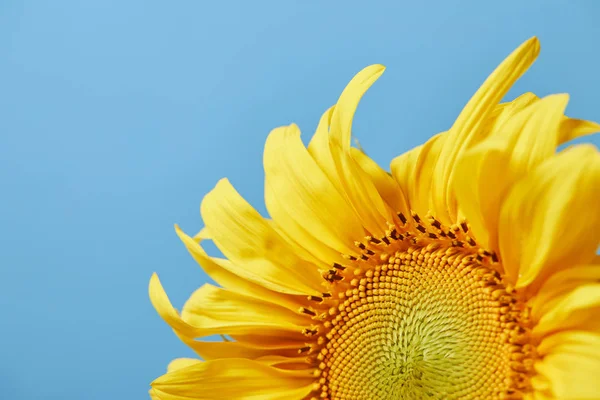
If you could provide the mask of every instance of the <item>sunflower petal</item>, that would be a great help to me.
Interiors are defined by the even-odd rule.
[[[269,355],[293,356],[298,354],[298,349],[304,346],[304,342],[291,340],[273,340],[268,347],[262,347],[259,345],[234,341],[203,341],[192,339],[179,334],[180,339],[200,356],[205,360],[232,358],[238,358],[255,359]]]
[[[439,160],[436,166],[432,184],[434,206],[433,210],[438,218],[445,220],[455,221],[457,216],[457,203],[449,184],[453,181],[454,167],[459,156],[463,152],[480,138],[482,132],[481,128],[485,123],[487,118],[517,79],[523,74],[536,59],[540,48],[538,40],[534,37],[524,43],[506,58],[487,79],[465,107],[448,133],[448,137],[441,150]]]
[[[203,330],[197,327],[195,327],[183,321],[179,314],[172,305],[156,273],[154,273],[151,278],[149,286],[149,296],[152,304],[157,312],[165,322],[177,332],[179,332],[189,337],[196,337],[207,336]]]
[[[564,118],[564,111],[567,105],[569,98],[566,94],[549,95],[528,107],[516,116],[518,125],[524,120],[522,129],[507,129],[508,135],[512,134],[515,138],[512,153],[511,161],[514,165],[512,169],[516,174],[528,171],[553,154],[559,142],[560,130],[561,123]],[[524,115],[521,119],[518,117]]]
[[[298,350],[297,346],[299,342],[304,343],[306,342],[306,336],[303,335],[299,336],[293,336],[291,335],[279,337],[268,336],[268,332],[256,332],[251,334],[230,335],[236,342],[241,344],[259,348],[284,349],[294,348]]]
[[[498,222],[501,205],[508,188],[539,163],[553,155],[557,146],[561,122],[568,98],[566,95],[551,95],[525,108],[521,107],[531,100],[526,97],[515,106],[508,109],[503,114],[511,113],[519,108],[522,110],[513,115],[511,119],[503,122],[497,132],[490,134],[490,137],[467,151],[458,159],[453,176],[453,184],[456,198],[462,212],[469,221],[475,236],[482,245],[494,251],[498,250],[497,238]]]
[[[273,228],[266,220],[239,195],[227,180],[223,178],[210,193],[206,195],[201,205],[201,214],[213,241],[228,259],[238,266],[264,278],[264,286],[275,291],[291,294],[318,295],[323,280],[318,271],[313,265],[304,261],[297,256],[294,250]]]
[[[562,270],[550,276],[546,282],[541,287],[535,296],[527,304],[531,307],[532,319],[536,322],[555,305],[554,300],[581,286],[596,282],[600,282],[600,263],[598,264],[576,266]]]
[[[600,312],[600,283],[589,283],[591,284],[581,285],[574,289],[561,295],[556,296],[545,305],[541,310],[537,311],[541,315],[537,324],[533,329],[533,333],[538,339],[557,331],[573,329],[600,331],[600,322],[597,317]]]
[[[499,110],[498,115],[491,124],[491,128],[489,136],[493,136],[497,132],[506,130],[504,128],[506,123],[522,110],[540,100],[534,93],[527,92],[508,102],[502,103],[498,106]]]
[[[155,380],[151,385],[161,400],[220,400],[224,399],[237,400],[280,400],[301,399],[308,395],[312,389],[314,378],[311,370],[284,370],[272,367],[255,361],[243,359],[226,359],[203,362],[170,372]]]
[[[350,155],[351,141],[351,126],[355,111],[361,98],[368,89],[383,73],[384,67],[380,65],[373,65],[362,70],[354,77],[341,94],[332,115],[329,139],[329,147],[335,166],[335,171],[328,172],[330,176],[337,175],[347,199],[353,206],[360,218],[365,229],[373,236],[383,236],[387,227],[387,221],[391,221],[393,217],[370,178]]]
[[[506,171],[502,166],[508,164],[510,155],[506,152],[504,147],[496,141],[485,141],[467,152],[458,160],[454,177],[454,189],[461,212],[469,222],[472,232],[478,243],[487,249],[497,250],[497,230],[500,207],[502,199],[501,195],[505,192],[508,185],[506,178]]]
[[[207,228],[205,227],[204,227],[195,235],[193,237],[194,240],[199,243],[200,242],[203,240],[211,239],[210,238],[210,233],[209,233]]]
[[[329,130],[335,106],[332,106],[322,115],[317,128],[307,147],[309,153],[322,170],[328,177],[331,183],[338,189],[339,193],[343,194],[343,188],[337,178],[337,174],[334,161],[329,148]]]
[[[250,321],[241,318],[238,322],[225,319],[221,319],[209,310],[196,310],[200,308],[190,298],[184,307],[181,317],[172,305],[159,280],[157,275],[153,274],[149,287],[149,293],[151,301],[158,314],[166,321],[180,337],[193,338],[205,337],[209,335],[234,333],[243,335],[255,333],[257,328],[262,330],[264,336],[280,336],[285,338],[300,339],[304,338],[301,332],[302,326],[294,325],[294,322],[301,322],[297,317],[288,322],[280,322],[276,320],[265,323],[264,318],[256,321]],[[234,299],[223,304],[219,310],[223,310],[235,303],[238,313],[242,313],[238,299]],[[229,310],[229,314],[223,314],[230,319],[233,310]],[[201,294],[197,294],[194,300],[199,298]],[[310,325],[309,321],[304,325]],[[208,312],[203,315],[202,311]]]
[[[336,131],[332,135],[343,150],[349,151],[351,143],[351,134],[352,124],[355,112],[362,97],[372,85],[385,71],[385,66],[376,64],[365,68],[356,75],[353,78],[343,91],[338,100],[331,119],[331,132]]]
[[[381,197],[394,213],[402,212],[406,215],[410,215],[410,209],[402,189],[390,174],[385,171],[373,160],[362,151],[356,148],[351,148],[351,155],[360,166],[364,172],[368,174],[375,186]]]
[[[156,390],[152,388],[152,389],[149,390],[149,395],[151,399],[152,400],[161,400],[158,396],[158,394]]]
[[[401,188],[404,190],[407,196],[410,209],[421,215],[426,215],[430,209],[431,199],[431,188],[433,172],[438,159],[439,153],[446,139],[447,133],[443,132],[431,138],[423,145],[413,149],[396,158],[392,161],[390,166],[392,175]],[[446,224],[452,223],[440,217],[441,221]]]
[[[193,293],[183,307],[181,317],[186,323],[203,329],[206,334],[240,334],[256,332],[258,330],[267,330],[296,333],[301,331],[303,327],[311,325],[311,319],[306,315],[291,311],[281,306],[237,293],[219,288],[209,284],[205,284]]]
[[[285,370],[303,370],[314,369],[310,365],[306,363],[306,357],[302,355],[293,357],[289,357],[276,355],[271,355],[258,358],[254,360],[263,364],[271,366]]]
[[[560,143],[562,143],[587,135],[595,133],[600,132],[600,124],[590,121],[576,119],[566,118],[562,120],[559,139]]]
[[[501,209],[498,228],[500,254],[507,275],[521,287],[529,285],[536,281],[538,285],[551,274],[570,265],[585,264],[594,257],[599,241],[600,210],[596,205],[600,195],[600,157],[596,149],[589,145],[580,145],[564,151],[536,167],[524,178],[516,183],[507,196]]]
[[[413,210],[427,210],[427,204],[423,204],[422,206],[417,205],[417,197],[418,189],[417,180],[415,179],[417,172],[416,170],[419,157],[425,145],[421,145],[412,149],[393,159],[390,164],[390,169],[392,176],[406,195],[409,208]],[[431,139],[427,142],[429,143],[434,139]]]
[[[275,223],[291,237],[298,241],[302,246],[322,260],[331,260],[343,253],[352,254],[356,252],[353,242],[362,239],[364,231],[360,220],[352,208],[340,194],[307,151],[300,138],[300,132],[296,124],[272,130],[266,142],[264,156],[265,182],[265,197],[267,208]]]
[[[429,210],[434,210],[436,205],[433,200],[431,188],[435,168],[448,133],[442,132],[432,138],[423,145],[415,148],[395,158],[391,164],[392,175],[404,191],[408,199],[411,209],[421,215],[426,215]],[[487,120],[482,123],[482,133],[492,136],[498,131],[517,113],[529,105],[534,103],[539,99],[532,93],[525,93],[512,101],[496,105]],[[468,175],[467,182],[461,182],[465,172],[456,170],[455,185],[457,181],[468,186],[472,178],[472,170],[465,171]],[[435,215],[439,220],[446,224],[454,224],[457,220],[450,220],[447,215]],[[468,193],[473,193],[472,188],[461,188],[460,190],[466,189]],[[464,206],[459,201],[460,207]],[[470,203],[473,200],[469,198]]]
[[[303,297],[285,294],[268,289],[263,285],[263,278],[250,271],[238,267],[229,260],[216,258],[208,256],[202,247],[200,242],[198,242],[187,235],[177,226],[175,226],[176,233],[182,241],[191,255],[201,266],[204,271],[208,275],[223,287],[239,293],[257,298],[295,310],[301,306]]]
[[[178,358],[173,360],[168,364],[167,368],[167,372],[170,372],[188,367],[202,362],[201,360],[189,358]]]
[[[574,331],[558,333],[544,340],[537,349],[543,357],[541,361],[536,362],[535,367],[537,374],[532,380],[533,388],[541,392],[549,398],[562,399],[592,400],[597,399],[600,392],[600,362],[600,335],[595,333]]]

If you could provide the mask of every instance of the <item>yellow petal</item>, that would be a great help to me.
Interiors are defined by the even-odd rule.
[[[335,260],[340,253],[355,254],[354,241],[364,238],[364,231],[359,218],[351,207],[312,158],[302,143],[299,129],[295,124],[273,130],[266,141],[264,154],[265,182],[265,198],[268,211],[277,225],[291,237],[311,253],[324,260]]]
[[[180,369],[188,367],[202,362],[201,360],[189,358],[178,358],[170,362],[167,368],[167,372],[171,372]]]
[[[183,321],[177,311],[175,310],[161,284],[157,274],[154,273],[151,278],[149,286],[149,296],[152,304],[157,312],[165,322],[175,330],[189,337],[197,337],[208,336],[202,329],[193,326]]]
[[[391,164],[392,175],[406,194],[411,209],[421,215],[426,215],[430,210],[434,210],[436,206],[433,200],[432,191],[432,179],[435,167],[438,161],[441,150],[448,134],[447,132],[442,132],[432,138],[423,145],[415,148],[394,159]],[[495,132],[503,133],[502,127],[519,111],[538,100],[537,96],[531,93],[525,93],[512,101],[496,105],[488,118],[482,125],[483,133],[493,136]],[[455,220],[450,220],[448,215],[435,215],[442,222],[449,225],[458,222]],[[467,182],[462,182],[461,177],[454,177],[455,181],[463,184],[468,185],[473,178],[469,169]],[[473,188],[465,188],[461,187],[460,191],[465,190],[469,193],[473,193]],[[476,202],[470,198],[471,203]],[[460,171],[454,171],[458,175]],[[459,202],[460,207],[464,206]],[[471,206],[467,203],[466,207]]]
[[[499,221],[499,246],[502,262],[508,277],[520,287],[531,285],[535,280],[538,285],[551,274],[572,265],[587,264],[594,256],[599,242],[600,208],[596,206],[600,195],[600,157],[596,149],[589,145],[581,145],[566,150],[536,167],[524,178],[516,183],[507,196],[501,209]]]
[[[186,323],[203,329],[206,334],[232,334],[249,333],[268,330],[286,332],[300,332],[305,326],[310,326],[312,321],[309,316],[285,308],[275,304],[260,300],[255,298],[219,288],[209,284],[205,284],[193,293],[183,307],[181,317]]]
[[[525,394],[523,398],[525,400],[556,400],[556,398],[552,397],[550,397],[546,394],[543,393],[538,390],[531,392]],[[534,377],[535,380],[536,378],[536,382],[540,382],[540,378],[538,377]]]
[[[204,341],[196,340],[179,335],[180,339],[188,346],[194,350],[197,354],[205,360],[221,359],[228,358],[238,358],[255,359],[269,355],[278,355],[291,357],[298,354],[298,349],[304,346],[304,341],[284,340],[274,340],[269,343],[270,345],[266,347],[254,344],[244,343],[237,341]]]
[[[229,335],[238,343],[254,347],[260,348],[283,349],[295,348],[297,350],[298,343],[306,343],[306,336],[303,335],[299,336],[294,336],[290,335],[277,337],[272,336],[268,336],[268,332],[262,332],[258,333],[254,333]]]
[[[576,266],[562,270],[550,276],[547,280],[541,287],[538,292],[528,303],[531,308],[533,322],[536,322],[547,312],[555,306],[554,300],[559,298],[581,286],[596,282],[600,282],[600,263],[598,264]]]
[[[157,312],[175,331],[180,336],[191,338],[205,337],[215,334],[226,334],[229,332],[234,332],[240,334],[250,334],[256,332],[257,326],[253,325],[252,321],[241,321],[236,326],[234,322],[224,321],[206,316],[200,316],[192,315],[188,310],[187,321],[180,316],[171,303],[163,288],[157,275],[154,273],[150,281],[149,290],[150,299]],[[302,328],[292,323],[283,323],[271,322],[270,324],[262,325],[262,333],[266,336],[280,336],[285,337],[289,336],[293,339],[302,339],[302,335],[300,332]],[[257,321],[260,327],[262,321]],[[191,309],[195,312],[195,307]],[[239,308],[237,312],[241,312]]]
[[[567,118],[562,120],[561,128],[561,132],[559,138],[560,143],[562,143],[587,135],[594,133],[600,132],[600,125],[594,122],[583,120]]]
[[[345,153],[336,144],[332,144],[332,153],[337,162],[340,179],[343,182],[347,196],[353,205],[356,212],[360,215],[361,221],[368,234],[375,237],[383,237],[388,227],[388,222],[393,220],[394,215],[387,207],[369,176],[364,172],[354,159],[352,159],[349,153]]]
[[[509,118],[505,114],[512,114],[509,120],[497,121],[502,127],[494,129],[489,138],[470,149],[460,156],[455,167],[453,186],[460,209],[470,223],[474,234],[478,242],[485,247],[494,250],[498,250],[497,236],[500,208],[509,188],[530,170],[555,153],[564,112],[568,99],[567,95],[551,95],[524,108],[524,104],[530,102],[531,98],[525,97],[514,106],[505,110],[499,118]],[[522,110],[513,114],[518,109]]]
[[[421,215],[426,215],[431,209],[431,188],[433,173],[439,154],[448,133],[443,132],[431,138],[423,145],[413,149],[402,155],[395,158],[391,163],[391,171],[394,178],[407,195],[410,209]],[[457,221],[444,220],[440,219],[444,224],[450,224]]]
[[[494,112],[498,114],[496,118],[488,124],[492,127],[488,135],[493,136],[498,132],[502,135],[503,132],[506,132],[505,125],[510,120],[518,113],[525,108],[537,102],[539,99],[536,95],[530,92],[526,92],[511,101],[503,103],[495,107]]]
[[[541,338],[555,332],[562,330],[577,329],[581,330],[600,331],[600,322],[598,317],[600,314],[600,283],[589,283],[591,284],[582,285],[566,293],[557,296],[551,300],[538,311],[541,315],[537,324],[532,331],[535,338]]]
[[[329,139],[329,147],[335,166],[335,172],[329,172],[330,177],[337,174],[337,178],[340,182],[347,200],[352,204],[366,230],[373,236],[383,236],[387,227],[387,222],[392,220],[393,214],[389,211],[370,178],[352,157],[350,153],[351,139],[351,128],[353,117],[359,102],[366,91],[383,72],[385,67],[378,65],[373,65],[362,70],[355,76],[344,90],[339,99],[332,115]]]
[[[347,253],[339,253],[322,243],[318,242],[318,240],[313,234],[308,232],[303,226],[295,222],[292,216],[288,214],[283,208],[280,207],[270,216],[277,217],[278,223],[272,219],[268,221],[273,229],[278,234],[295,250],[298,257],[311,264],[320,271],[323,271],[330,268],[333,262],[343,263],[346,259],[341,255]],[[348,254],[354,255],[354,250]],[[265,190],[268,186],[265,182]]]
[[[266,220],[239,195],[227,180],[223,178],[216,186],[203,200],[201,206],[201,213],[211,237],[216,245],[228,259],[238,266],[263,277],[265,286],[272,290],[290,294],[319,295],[323,280],[318,271],[313,265],[299,258],[294,250],[273,228]]]
[[[356,74],[343,91],[338,100],[331,119],[331,125],[332,137],[345,151],[349,151],[351,143],[351,132],[352,124],[355,112],[362,97],[372,85],[385,71],[385,66],[376,64],[365,68]]]
[[[585,120],[571,118],[564,115],[560,125],[560,130],[557,143],[562,144],[571,140],[595,133],[600,132],[600,125],[594,122]],[[503,135],[508,129],[505,128],[504,123],[509,121],[514,115],[526,107],[536,102],[540,99],[533,93],[526,93],[509,102],[500,104],[506,106],[493,124],[493,129],[489,136],[493,136],[497,133]],[[541,135],[546,134],[543,132],[537,132]]]
[[[157,391],[153,388],[149,390],[149,393],[151,400],[161,400],[158,396]]]
[[[600,365],[600,332],[593,332],[573,330],[559,332],[544,338],[536,348],[537,354],[542,357],[551,354],[555,354],[561,352],[578,354],[587,354],[597,359]],[[590,343],[590,347],[585,345]]]
[[[329,129],[335,106],[331,106],[321,117],[318,126],[313,136],[310,141],[307,149],[309,153],[322,170],[328,177],[331,183],[338,189],[339,193],[343,193],[343,188],[338,178],[334,161],[329,148]]]
[[[155,380],[152,385],[161,400],[285,400],[302,399],[311,392],[314,379],[312,375],[312,370],[284,370],[272,367],[255,361],[243,359],[225,359],[204,362],[171,372]]]
[[[539,52],[539,43],[537,38],[532,38],[524,43],[518,48],[497,67],[467,104],[448,133],[448,137],[440,153],[439,161],[436,166],[432,184],[435,215],[439,218],[452,221],[456,220],[457,212],[457,204],[450,186],[453,181],[452,175],[458,156],[480,139],[482,134],[481,128],[492,111],[513,84],[529,67],[533,63]]]
[[[406,215],[410,215],[410,209],[402,189],[390,174],[385,171],[373,160],[360,150],[356,148],[351,148],[351,154],[354,159],[360,166],[364,172],[368,174],[380,195],[389,207],[393,213],[403,212]]]
[[[524,122],[521,130],[507,127],[506,135],[516,137],[511,159],[511,170],[517,173],[525,173],[553,154],[559,143],[560,129],[561,123],[564,118],[564,111],[567,105],[569,98],[567,94],[549,95],[528,107],[515,117],[517,125],[521,125],[521,121]],[[520,114],[524,117],[519,118]]]
[[[418,181],[415,179],[417,174],[417,162],[422,151],[425,145],[421,145],[412,149],[393,159],[390,164],[390,168],[392,176],[406,195],[409,208],[416,211],[419,209],[427,211],[428,204],[417,205]],[[435,136],[426,143],[431,143],[439,136]]]
[[[310,364],[307,364],[306,360],[306,356],[300,355],[299,357],[296,353],[296,357],[290,357],[275,355],[269,355],[262,357],[257,358],[255,361],[259,362],[266,365],[276,367],[285,370],[305,370],[313,368]]]
[[[600,334],[588,332],[563,332],[544,340],[538,348],[543,356],[542,360],[535,363],[535,369],[537,374],[532,381],[533,388],[549,398],[557,399],[592,400],[598,399],[600,392],[600,341]]]
[[[354,210],[360,210],[366,207],[360,202],[349,193],[343,180],[343,173],[341,178],[332,154],[332,144],[329,142],[337,139],[330,138],[330,128],[336,106],[332,106],[322,116],[315,133],[308,146],[309,153],[322,170],[328,177],[331,182],[337,189],[347,200],[352,206]],[[384,67],[376,65],[367,68],[358,75],[365,73],[370,74],[375,70],[374,79],[371,84],[381,75],[377,71]],[[361,169],[352,163],[353,167],[358,172],[353,176],[357,179],[365,180],[366,177],[361,173]],[[365,80],[359,79],[357,75],[351,84],[356,85]],[[347,138],[346,154],[350,146],[350,139]],[[335,154],[344,153],[344,150],[337,150]],[[378,222],[374,225],[381,224],[382,220],[376,218]],[[376,200],[376,204],[382,204]],[[370,229],[379,229],[379,227],[374,228]],[[366,91],[368,87],[364,89]]]
[[[211,239],[210,238],[210,233],[209,233],[207,228],[205,227],[204,226],[195,236],[194,234],[193,238],[196,242],[200,242],[203,240]]]
[[[221,259],[208,256],[202,247],[200,243],[186,235],[178,226],[175,226],[176,233],[182,241],[191,255],[202,267],[205,272],[220,285],[235,292],[247,295],[267,301],[275,304],[279,304],[293,310],[297,310],[306,300],[306,296],[299,296],[289,295],[274,291],[266,288],[262,277],[253,272],[246,269],[240,268],[227,259]]]
[[[503,146],[496,141],[485,141],[465,153],[458,161],[454,178],[454,189],[461,212],[469,222],[473,234],[476,240],[482,247],[496,251],[497,245],[498,220],[503,197],[508,186],[508,182],[505,178],[506,171],[501,167],[508,164],[510,155]]]

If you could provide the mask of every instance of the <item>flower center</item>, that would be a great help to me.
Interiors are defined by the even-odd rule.
[[[530,344],[528,310],[493,266],[491,254],[477,249],[473,240],[469,238],[473,246],[449,246],[439,239],[419,242],[416,236],[404,233],[404,240],[393,241],[368,252],[373,258],[352,261],[358,267],[351,272],[344,270],[342,283],[332,278],[333,295],[338,297],[337,307],[330,307],[324,326],[326,330],[317,357],[319,382],[315,398],[334,400],[459,399],[519,399],[528,388],[535,348]]]

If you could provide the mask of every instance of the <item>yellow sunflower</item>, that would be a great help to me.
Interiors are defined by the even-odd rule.
[[[211,399],[298,400],[494,399],[600,399],[600,260],[596,255],[600,239],[600,154],[591,144],[576,145],[557,152],[557,145],[600,130],[597,124],[564,116],[568,95],[560,94],[539,98],[529,92],[505,104],[499,101],[539,55],[539,41],[534,37],[520,46],[494,71],[468,103],[450,129],[391,161],[391,175],[358,149],[351,147],[351,123],[360,98],[385,69],[377,64],[363,69],[346,87],[335,106],[325,112],[308,147],[303,146],[296,124],[272,130],[264,148],[265,198],[270,218],[264,218],[239,195],[227,180],[221,180],[202,201],[201,214],[206,228],[192,238],[176,227],[177,233],[195,260],[221,287],[205,284],[192,294],[180,313],[173,308],[155,274],[150,281],[150,299],[160,315],[202,359],[175,359],[165,375],[152,382],[151,397],[162,400]],[[227,259],[211,257],[202,249],[202,240],[212,240]],[[197,340],[215,334],[225,335],[222,342]]]

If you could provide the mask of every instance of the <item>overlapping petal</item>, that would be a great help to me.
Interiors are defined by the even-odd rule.
[[[487,139],[464,153],[456,163],[453,184],[456,197],[463,213],[469,221],[479,242],[491,250],[498,250],[497,236],[500,207],[504,200],[508,189],[537,165],[554,154],[559,141],[561,123],[568,98],[566,95],[553,95],[538,101],[505,118]],[[516,111],[518,107],[511,107],[511,111]]]
[[[305,315],[290,310],[277,304],[216,287],[209,284],[205,284],[193,293],[183,307],[181,315],[183,320],[194,326],[200,327],[210,334],[234,334],[254,332],[261,330],[285,331],[298,332],[304,327],[310,324],[310,319]]]
[[[432,210],[439,219],[445,222],[456,222],[458,205],[451,186],[453,181],[454,167],[460,155],[469,148],[481,140],[486,131],[483,127],[488,117],[513,84],[529,67],[536,60],[540,48],[538,38],[532,38],[524,43],[499,65],[478,90],[465,107],[449,131],[443,146],[440,151],[439,159],[435,166],[432,183],[433,199],[434,206]]]
[[[537,391],[535,399],[562,399],[595,400],[600,393],[600,361],[600,333],[580,331],[567,331],[558,333],[547,339],[537,348],[543,358],[535,364],[536,375],[532,380],[533,388]]]
[[[432,202],[431,190],[434,170],[442,147],[446,139],[447,133],[440,133],[427,141],[424,145],[415,148],[394,159],[391,163],[391,171],[394,178],[405,191],[407,195],[410,209],[421,215],[426,215],[430,209]]]
[[[558,331],[562,330],[579,329],[600,332],[600,321],[594,317],[600,313],[600,282],[594,282],[578,286],[569,291],[555,296],[544,305],[534,312],[536,317],[540,314],[536,324],[532,332],[536,337],[541,338]]]
[[[292,310],[296,310],[304,304],[305,296],[290,295],[271,290],[260,284],[263,279],[255,274],[249,275],[248,271],[233,264],[230,260],[213,257],[208,256],[201,245],[201,239],[197,241],[191,238],[187,235],[177,226],[175,228],[177,234],[184,244],[191,255],[202,267],[205,273],[223,287],[234,291],[238,293],[250,296],[284,306]]]
[[[600,259],[599,262],[594,264],[584,265],[572,266],[555,273],[547,279],[537,292],[535,296],[527,303],[532,311],[532,318],[537,323],[543,315],[554,307],[553,301],[582,286],[595,283],[600,281]]]
[[[402,212],[406,215],[410,215],[410,209],[405,195],[402,188],[389,173],[384,170],[373,160],[363,152],[356,148],[351,148],[351,155],[360,166],[365,173],[368,174],[375,187],[379,194],[391,211],[395,213]]]
[[[331,182],[328,177],[310,155],[300,139],[300,132],[296,124],[276,129],[270,133],[265,145],[264,159],[265,177],[265,199],[268,211],[279,228],[319,260],[331,260],[328,264],[338,259],[340,253],[351,254],[355,253],[354,240],[360,240],[364,235],[364,229],[359,218],[352,207]]]
[[[266,365],[260,362],[244,359],[221,359],[205,362],[200,362],[184,368],[174,370],[155,380],[152,385],[155,394],[162,400],[220,400],[224,399],[237,400],[280,400],[301,399],[310,393],[314,379],[310,370],[284,370]]]
[[[552,273],[573,265],[589,263],[595,255],[600,240],[600,208],[593,206],[600,197],[600,155],[592,145],[582,145],[568,149],[540,164],[512,187],[501,208],[498,226],[499,248],[504,268],[509,278],[516,282],[518,287],[524,287],[533,283],[540,284]]]
[[[260,284],[273,290],[290,294],[320,294],[322,279],[318,271],[313,265],[298,257],[293,247],[280,236],[266,220],[239,195],[227,180],[222,179],[210,193],[206,195],[201,205],[201,214],[212,239],[225,256],[241,269],[247,272],[246,276],[255,281],[260,280]]]
[[[291,336],[301,340],[302,336],[300,332],[303,326],[310,325],[310,321],[306,321],[303,317],[275,304],[264,302],[245,296],[235,294],[221,289],[217,292],[215,287],[200,289],[187,302],[181,316],[172,305],[155,273],[150,281],[149,292],[150,298],[154,307],[162,318],[179,334],[189,338],[198,338],[218,334],[251,334],[260,329],[265,336]],[[210,310],[200,307],[201,311],[197,312],[198,306],[197,301],[207,299],[207,305],[213,306],[218,303],[218,308]],[[261,312],[274,313],[274,318],[268,318],[269,314],[258,316]],[[284,317],[290,317],[289,321]]]
[[[179,338],[188,346],[198,354],[202,359],[207,360],[234,358],[258,359],[265,356],[274,355],[290,357],[297,356],[299,346],[303,345],[303,340],[296,340],[292,337],[272,337],[264,336],[269,340],[268,345],[264,346],[259,343],[248,343],[244,340],[244,336],[237,336],[235,341],[226,340],[221,341],[197,340],[178,334]]]
[[[329,148],[335,169],[327,172],[330,177],[334,177],[340,184],[347,199],[353,206],[359,216],[366,231],[373,236],[383,236],[387,227],[387,222],[393,219],[393,214],[386,206],[369,176],[352,157],[350,153],[351,143],[351,126],[355,111],[361,98],[368,89],[383,73],[384,67],[380,65],[374,65],[364,69],[354,77],[342,93],[331,115],[329,131]]]

